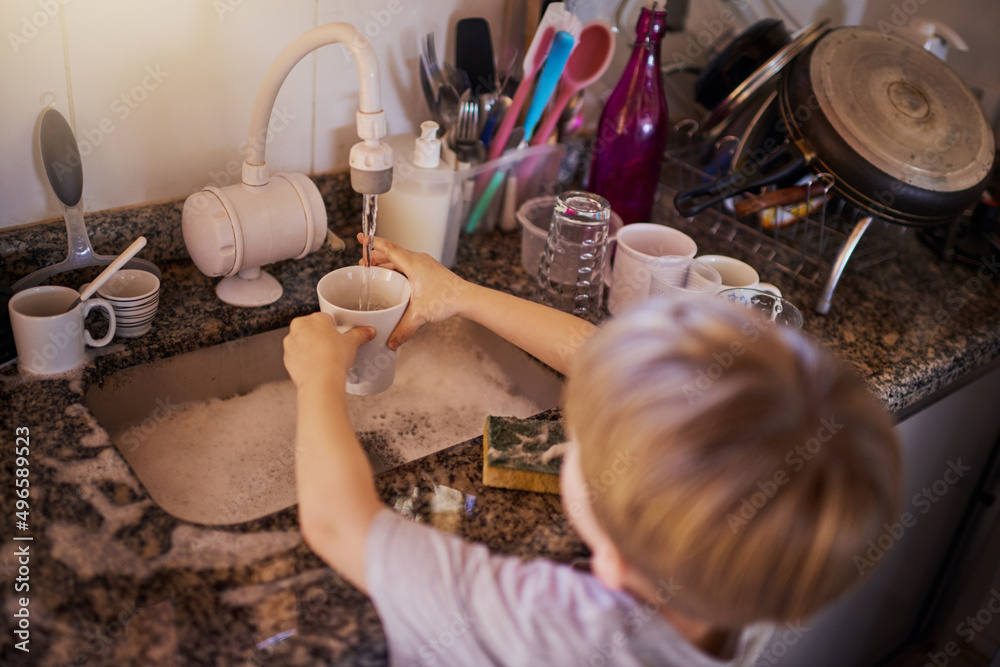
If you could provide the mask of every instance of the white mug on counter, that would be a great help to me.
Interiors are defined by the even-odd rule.
[[[360,326],[372,326],[376,332],[375,338],[358,348],[355,362],[348,374],[346,389],[352,395],[372,395],[388,389],[394,381],[397,352],[389,349],[387,345],[388,338],[404,314],[411,295],[411,286],[403,274],[381,267],[372,267],[370,283],[371,304],[377,308],[364,311],[359,309],[363,277],[368,267],[351,266],[335,270],[325,275],[318,283],[317,290],[321,311],[330,315],[341,333]]]
[[[649,294],[651,276],[656,263],[664,257],[674,257],[693,258],[697,251],[697,246],[693,239],[676,229],[659,224],[645,223],[633,223],[622,227],[616,236],[617,248],[614,259],[608,305],[608,310],[614,315],[633,305],[645,300]]]
[[[757,289],[770,292],[780,297],[781,293],[775,285],[760,282],[759,275],[753,267],[742,261],[732,257],[721,255],[703,255],[696,258],[710,265],[719,273],[722,282],[719,291],[736,288],[746,288]]]
[[[76,290],[60,286],[40,286],[22,290],[11,297],[8,306],[18,357],[18,366],[28,372],[43,375],[57,374],[72,370],[86,361],[85,345],[101,347],[111,341],[116,329],[115,311],[109,302],[99,298],[90,298],[69,310],[69,306],[81,295]],[[85,316],[95,308],[105,309],[109,325],[108,331],[102,338],[95,340],[84,325]]]

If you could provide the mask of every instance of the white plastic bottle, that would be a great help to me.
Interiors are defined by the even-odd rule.
[[[438,124],[432,121],[426,121],[421,124],[421,137],[415,137],[410,134],[391,136],[384,140],[392,147],[396,163],[394,167],[393,182],[389,191],[379,196],[377,225],[378,235],[413,251],[428,253],[447,267],[454,264],[458,233],[458,219],[451,220],[452,203],[451,199],[455,172],[440,161],[441,141],[437,138]]]

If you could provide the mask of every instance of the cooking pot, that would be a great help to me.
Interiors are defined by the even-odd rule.
[[[710,185],[678,194],[674,205],[687,218],[724,199],[768,184],[794,180],[807,166],[835,177],[834,192],[865,212],[901,224],[921,226],[939,224],[953,218],[978,199],[990,176],[995,154],[993,134],[976,99],[957,75],[940,60],[913,43],[866,28],[846,27],[830,30],[791,62],[782,73],[777,99],[782,129],[788,140],[757,163],[737,164],[735,173]]]

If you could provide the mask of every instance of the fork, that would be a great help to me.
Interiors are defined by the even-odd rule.
[[[467,89],[461,94],[453,148],[456,152],[458,159],[462,162],[477,163],[482,161],[484,148],[479,140],[480,127],[479,120],[479,101],[472,93],[471,89]]]

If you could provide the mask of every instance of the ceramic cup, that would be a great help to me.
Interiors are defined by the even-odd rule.
[[[632,223],[621,228],[616,236],[617,248],[614,258],[608,305],[608,309],[613,315],[648,298],[653,267],[664,257],[674,257],[693,258],[697,251],[697,245],[689,236],[675,229],[660,224],[644,223]]]
[[[777,287],[769,283],[760,282],[758,273],[752,266],[735,258],[721,255],[703,255],[696,258],[700,261],[710,264],[720,275],[722,283],[719,291],[736,288],[748,288],[766,291],[780,297],[781,293]]]
[[[127,338],[142,336],[150,330],[159,303],[160,281],[157,276],[149,272],[136,269],[121,269],[114,275],[96,292],[113,306],[117,319],[116,336]]]
[[[114,335],[116,327],[115,313],[110,303],[100,298],[91,298],[67,311],[72,302],[81,295],[75,290],[60,286],[40,286],[20,291],[11,298],[8,306],[18,357],[18,364],[23,370],[40,375],[58,374],[70,370],[86,362],[85,345],[100,347],[106,345]],[[95,308],[100,308],[106,312],[109,324],[108,332],[96,341],[84,327],[85,316]]]
[[[381,267],[373,267],[370,286],[372,303],[384,306],[378,310],[361,311],[358,307],[362,288],[363,273],[369,270],[365,267],[352,266],[331,271],[318,282],[317,289],[321,311],[331,315],[339,331],[344,332],[359,326],[373,326],[376,332],[375,338],[358,349],[355,364],[349,371],[346,388],[349,393],[356,395],[372,395],[388,389],[394,380],[397,353],[387,348],[387,340],[405,312],[411,293],[410,283],[403,274]]]
[[[660,260],[653,266],[650,281],[649,296],[658,296],[663,295],[671,297],[680,296],[714,296],[719,290],[721,283],[721,276],[711,265],[696,259],[684,257],[668,257]]]

